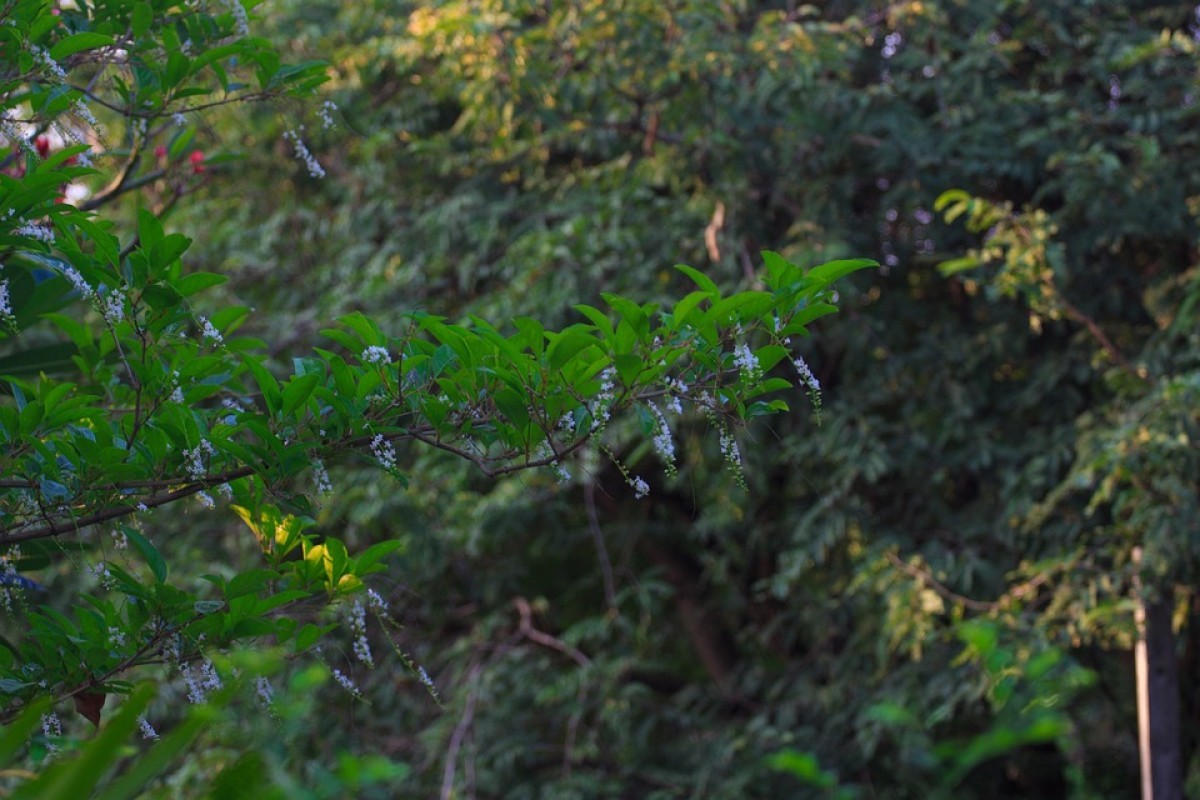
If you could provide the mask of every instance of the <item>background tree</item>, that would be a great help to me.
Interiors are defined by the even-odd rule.
[[[554,502],[529,481],[487,488],[435,461],[421,469],[441,482],[436,495],[390,499],[362,492],[340,514],[366,538],[381,508],[429,520],[409,541],[422,561],[403,576],[423,648],[447,679],[469,687],[426,730],[412,791],[474,791],[481,796],[659,795],[774,796],[797,784],[770,769],[761,756],[781,748],[812,752],[827,770],[880,796],[908,797],[938,783],[936,743],[1022,725],[1001,702],[1022,673],[1043,698],[1078,685],[1072,662],[1094,669],[1097,680],[1077,697],[1057,750],[1034,744],[980,763],[956,796],[1081,796],[1131,793],[1138,780],[1131,665],[1134,544],[1146,547],[1148,583],[1169,596],[1189,584],[1195,494],[1186,394],[1194,364],[1194,149],[1195,15],[1188,4],[892,4],[881,9],[858,5],[533,3],[411,4],[382,14],[307,5],[277,20],[288,35],[331,57],[346,127],[362,136],[339,151],[331,182],[296,184],[301,196],[372,199],[331,207],[280,205],[264,235],[246,236],[246,216],[230,216],[212,262],[232,269],[232,285],[312,313],[292,269],[324,284],[318,305],[381,307],[418,295],[442,313],[549,311],[602,288],[653,297],[675,285],[660,265],[680,254],[730,286],[754,285],[754,252],[766,242],[796,261],[878,252],[886,269],[840,290],[847,314],[801,345],[825,391],[822,428],[802,414],[755,429],[743,496],[707,467],[701,445],[682,439],[679,474],[635,506],[609,499],[620,476],[600,470]],[[336,265],[323,279],[294,260],[296,235]],[[1059,646],[1072,656],[1044,675],[1039,657]],[[260,149],[250,169],[275,176],[283,166]],[[1181,669],[1192,668],[1192,623],[1181,638]],[[524,633],[549,632],[576,650],[556,650]],[[895,707],[910,710],[927,744],[907,730]],[[975,231],[962,223],[977,211],[992,221]],[[961,623],[991,623],[995,642]],[[515,599],[531,601],[528,627]]]

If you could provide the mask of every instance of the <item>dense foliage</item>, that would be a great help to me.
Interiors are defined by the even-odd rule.
[[[0,303],[10,347],[5,384],[10,400],[0,406],[4,446],[0,502],[4,606],[23,622],[0,657],[10,752],[40,715],[42,734],[31,756],[58,753],[65,733],[53,703],[71,700],[80,715],[99,727],[108,695],[130,694],[135,674],[150,666],[195,704],[230,702],[226,682],[242,684],[276,717],[271,659],[218,658],[235,645],[255,644],[291,658],[316,655],[332,626],[313,619],[316,600],[333,603],[364,590],[363,580],[403,543],[393,538],[354,551],[330,532],[314,529],[312,496],[334,491],[326,463],[358,454],[406,486],[397,444],[412,443],[453,454],[491,477],[547,466],[566,481],[572,454],[594,440],[639,498],[650,492],[648,483],[615,455],[624,417],[636,411],[668,473],[674,473],[675,443],[668,416],[699,412],[716,430],[735,483],[745,482],[734,424],[789,409],[784,399],[766,397],[792,385],[771,372],[782,362],[816,389],[806,363],[786,347],[815,320],[832,312],[833,282],[875,262],[843,259],[805,270],[768,251],[762,290],[726,295],[700,271],[680,266],[696,288],[666,311],[605,292],[607,311],[577,304],[584,321],[551,331],[531,317],[517,317],[506,332],[475,316],[465,325],[420,311],[391,315],[392,334],[358,312],[321,333],[329,345],[297,358],[281,380],[258,339],[233,336],[250,311],[237,305],[200,315],[203,291],[225,281],[219,274],[184,268],[191,239],[166,229],[162,219],[217,160],[189,148],[196,134],[187,115],[239,101],[308,96],[325,80],[322,63],[285,66],[265,41],[250,38],[246,8],[232,1],[221,14],[186,4],[129,3],[61,12],[40,1],[10,7],[4,30],[9,175],[3,178],[8,228]],[[155,546],[156,510],[195,497],[203,508],[217,505],[212,492],[232,500],[260,553],[258,561],[207,553],[210,574],[187,570],[172,579],[173,548]],[[142,689],[69,768],[61,761],[18,789],[22,796],[80,796],[98,784],[122,739],[137,725],[148,740],[160,738],[143,711],[150,695]],[[130,796],[205,727],[194,713],[134,769],[109,784],[105,796]],[[386,599],[372,590],[348,608],[356,661],[373,667],[366,613],[395,630]],[[96,586],[71,590],[62,610],[40,601],[48,588],[21,573],[58,566]],[[238,785],[248,771],[259,790],[272,781],[245,756],[220,773],[215,785]],[[312,178],[325,171],[305,143],[299,127],[283,135]],[[133,208],[129,219],[91,214],[125,195]],[[435,701],[439,694],[427,671],[393,648]],[[363,696],[351,677],[334,667],[331,674],[351,698]],[[86,181],[113,164],[102,190]],[[88,102],[121,115],[97,120]],[[334,106],[326,101],[319,115],[332,126]],[[306,493],[295,481],[304,473],[316,488]],[[384,777],[399,775],[386,758]]]
[[[177,793],[202,791],[207,775],[250,775],[336,797],[345,781],[364,797],[1127,797],[1137,790],[1136,722],[1130,659],[1135,598],[1143,592],[1176,617],[1190,792],[1197,782],[1197,18],[1192,5],[1174,3],[922,2],[883,5],[628,0],[272,4],[256,23],[289,60],[328,60],[330,80],[300,106],[280,101],[210,110],[194,128],[150,128],[165,144],[106,207],[119,247],[141,231],[147,209],[194,240],[169,285],[202,271],[230,279],[172,307],[180,330],[200,331],[203,312],[224,336],[236,317],[242,336],[267,343],[226,375],[212,341],[171,341],[160,375],[145,384],[167,395],[172,357],[195,372],[184,395],[203,422],[219,434],[205,478],[251,463],[272,464],[243,501],[311,517],[305,548],[344,541],[347,555],[401,549],[366,581],[379,596],[371,624],[303,603],[289,616],[345,673],[366,637],[376,646],[377,669],[354,674],[365,704],[348,707],[343,693],[313,690],[304,661],[257,665],[279,671],[282,723],[213,727],[168,783]],[[771,378],[799,355],[822,388],[816,413],[731,404],[750,427],[739,437],[743,469],[727,471],[728,429],[706,417],[704,401],[671,421],[676,468],[663,473],[654,407],[665,376],[624,362],[630,412],[581,450],[565,485],[548,469],[486,480],[469,462],[480,452],[396,452],[396,468],[411,479],[399,489],[368,465],[370,438],[351,424],[286,443],[318,410],[411,431],[412,419],[376,419],[366,396],[403,375],[451,372],[416,413],[423,425],[459,424],[446,407],[488,382],[488,410],[500,418],[489,468],[550,463],[564,406],[575,404],[572,434],[591,433],[589,403],[617,358],[671,351],[681,326],[738,322],[692,293],[702,317],[612,301],[626,334],[575,304],[603,307],[606,294],[672,306],[698,279],[669,266],[691,262],[717,283],[700,293],[750,297],[740,315]],[[231,565],[255,556],[243,526],[189,513],[143,523],[164,563],[205,565],[218,590],[207,616],[235,625]],[[837,286],[842,312],[779,352],[781,325],[798,300],[781,287],[779,270],[875,253],[883,265]],[[701,373],[718,380],[735,360],[735,326],[724,336],[687,335],[689,387]],[[63,589],[56,608],[73,605],[71,572],[95,553],[25,563],[37,579]],[[557,370],[555,346],[526,316],[591,339],[578,354],[580,373]],[[113,350],[92,355],[78,335],[80,387],[109,387]],[[333,493],[308,506],[291,479],[325,456]],[[12,350],[63,348],[28,311]],[[189,428],[165,455],[162,481],[188,476],[185,451],[200,444]],[[319,578],[285,558],[254,589]],[[265,432],[222,428],[225,396]],[[358,337],[321,345],[327,319],[346,317],[340,336]],[[82,332],[103,341],[102,305]],[[385,370],[366,362],[368,347],[386,347]],[[628,483],[640,475],[649,494],[635,502]],[[527,395],[548,412],[520,415]],[[734,371],[732,392],[757,391]]]

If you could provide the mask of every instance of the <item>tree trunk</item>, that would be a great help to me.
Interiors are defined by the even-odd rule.
[[[1169,593],[1147,603],[1139,588],[1136,599],[1135,619],[1138,631],[1138,640],[1135,646],[1135,666],[1143,800],[1183,800],[1181,735],[1179,713],[1180,694],[1177,658],[1172,624],[1173,600]]]

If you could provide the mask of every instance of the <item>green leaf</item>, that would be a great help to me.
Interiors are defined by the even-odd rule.
[[[140,38],[149,30],[153,23],[154,17],[154,12],[149,2],[136,2],[132,10],[131,17],[131,32],[134,38]]]
[[[0,765],[9,765],[18,752],[25,748],[29,738],[40,725],[42,715],[48,711],[51,705],[52,697],[44,696],[37,699],[12,722],[3,727],[3,731],[0,735]]]
[[[322,382],[322,377],[314,374],[294,376],[283,389],[282,396],[282,411],[285,416],[290,416],[307,401],[318,384]]]
[[[183,722],[179,724],[147,751],[125,765],[117,777],[95,800],[130,800],[142,796],[149,784],[175,761],[202,731],[212,726],[213,721],[203,708],[193,708]]]
[[[519,431],[523,431],[529,423],[530,417],[526,406],[527,396],[519,394],[510,387],[505,387],[496,392],[494,399],[497,407]]]
[[[58,62],[74,54],[84,50],[113,45],[114,41],[112,37],[93,32],[81,32],[66,37],[55,44],[49,51],[51,57]]]
[[[53,798],[89,798],[100,779],[106,775],[121,755],[121,751],[137,726],[137,720],[148,704],[153,692],[153,686],[143,685],[129,695],[116,713],[112,715],[92,740],[69,761],[61,761],[48,768],[37,778],[23,785],[10,796],[15,800],[47,800]]]
[[[805,277],[822,285],[827,285],[847,275],[860,270],[879,267],[878,262],[867,259],[848,259],[828,262],[812,268],[807,272]]]
[[[128,526],[124,526],[123,531],[126,537],[131,541],[146,560],[148,565],[159,584],[165,582],[168,572],[167,564],[160,553],[145,536]]]
[[[714,299],[719,298],[720,292],[716,284],[712,280],[702,273],[694,268],[683,264],[679,264],[674,267],[694,281],[700,289]]]
[[[244,364],[251,373],[261,392],[268,410],[271,416],[277,415],[281,407],[281,395],[279,383],[271,373],[260,364],[257,358],[251,356],[244,359]]]
[[[206,272],[196,272],[185,276],[174,283],[177,290],[183,297],[188,297],[208,288],[225,283],[229,279],[225,276]]]
[[[144,250],[149,251],[162,240],[164,233],[162,224],[154,214],[144,209],[139,209],[137,214],[138,220],[138,234],[141,246]]]

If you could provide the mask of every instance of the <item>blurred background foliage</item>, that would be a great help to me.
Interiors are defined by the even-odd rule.
[[[259,8],[259,27],[293,59],[328,58],[338,127],[322,131],[314,105],[247,106],[207,118],[205,183],[171,220],[195,238],[193,263],[232,276],[222,292],[259,309],[252,331],[285,356],[340,312],[424,309],[451,317],[575,319],[571,306],[610,291],[650,301],[687,289],[670,265],[689,262],[728,287],[753,287],[761,248],[806,264],[849,255],[878,258],[886,268],[854,278],[840,314],[803,345],[824,390],[822,425],[807,408],[745,432],[746,491],[722,471],[720,453],[683,427],[678,475],[663,477],[648,447],[618,455],[652,482],[651,495],[637,502],[604,456],[579,464],[568,486],[538,473],[492,482],[435,453],[411,453],[405,489],[343,467],[318,522],[357,546],[398,538],[406,548],[377,588],[402,623],[393,657],[354,675],[369,703],[330,696],[285,747],[261,753],[283,772],[309,762],[333,774],[339,751],[380,759],[379,796],[513,798],[720,798],[953,796],[960,798],[1133,796],[1138,772],[1132,675],[1131,548],[1145,547],[1145,580],[1175,603],[1189,789],[1200,793],[1200,602],[1192,591],[1200,558],[1196,241],[1200,196],[1199,14],[1190,3],[931,0],[889,3],[722,0],[441,0],[437,2],[278,0]],[[209,559],[213,537],[244,548],[245,530],[207,518],[183,518],[171,546]],[[313,180],[280,135],[300,122],[328,177]],[[223,754],[201,747],[171,785]],[[350,633],[326,659],[350,671]],[[431,675],[443,705],[424,690],[407,658]]]

